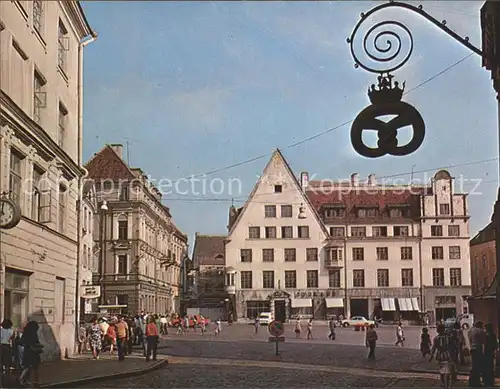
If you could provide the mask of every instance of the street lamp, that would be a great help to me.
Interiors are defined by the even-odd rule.
[[[105,305],[104,286],[104,271],[105,249],[105,243],[106,223],[105,212],[109,209],[107,205],[107,200],[103,200],[102,204],[100,207],[100,246],[101,248],[100,253],[99,270],[99,274],[100,280],[99,278],[101,293],[101,305]]]

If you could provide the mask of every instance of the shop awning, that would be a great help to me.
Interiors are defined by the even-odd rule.
[[[393,298],[382,298],[381,301],[382,310],[385,311],[396,311],[395,303],[395,299]]]
[[[291,304],[292,308],[301,308],[312,307],[312,299],[291,299]]]
[[[417,298],[411,298],[412,305],[413,307],[413,311],[415,311],[419,312],[420,310],[418,300]]]
[[[344,307],[343,298],[326,298],[326,307],[329,308],[342,308]]]
[[[413,311],[413,306],[410,298],[398,298],[399,310],[402,311]]]

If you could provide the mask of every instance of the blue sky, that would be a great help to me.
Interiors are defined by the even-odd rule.
[[[407,95],[404,99],[419,110],[426,123],[427,135],[423,145],[416,153],[406,157],[386,157],[370,161],[354,153],[350,145],[348,125],[292,148],[288,146],[352,119],[369,103],[365,92],[376,76],[354,67],[346,41],[360,14],[373,6],[373,2],[129,2],[109,1],[83,3],[89,21],[99,35],[98,40],[85,49],[84,155],[87,160],[106,143],[129,143],[130,164],[141,168],[157,180],[174,180],[206,172],[271,152],[279,146],[297,174],[306,171],[318,178],[347,178],[355,171],[363,178],[374,172],[379,177],[404,173],[396,178],[410,180],[410,171],[432,170],[427,173],[415,173],[413,178],[424,179],[435,169],[493,158],[498,156],[497,107],[489,73],[481,67],[480,57],[474,55]],[[195,184],[195,193],[184,183],[179,184],[178,193],[165,194],[165,203],[171,208],[176,224],[192,238],[196,231],[208,234],[226,233],[229,198],[241,205],[267,162],[268,155],[253,162],[207,176],[206,192],[200,183]],[[410,62],[394,75],[410,89],[427,80],[470,53],[420,17],[403,11],[387,11],[375,20],[392,17],[407,23],[414,36],[414,51]],[[452,176],[465,178],[456,189],[476,193],[470,195],[471,235],[489,221],[497,189],[498,161],[451,167]],[[425,1],[424,9],[480,47],[479,2]],[[225,192],[209,194],[210,179],[217,191],[221,182],[225,182]],[[228,185],[231,179],[242,182],[241,194],[237,185]]]

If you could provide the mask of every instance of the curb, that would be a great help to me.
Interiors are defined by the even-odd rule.
[[[89,383],[106,379],[121,378],[136,376],[148,373],[159,369],[163,367],[168,364],[168,359],[166,358],[151,364],[145,368],[132,370],[130,371],[119,373],[82,378],[82,379],[68,381],[50,384],[44,384],[40,385],[40,388],[60,388],[75,387],[75,386]]]

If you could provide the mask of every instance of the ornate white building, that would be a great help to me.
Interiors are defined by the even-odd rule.
[[[0,190],[16,202],[21,209],[22,219],[15,228],[0,231],[0,310],[3,318],[11,318],[15,327],[21,327],[31,318],[41,324],[39,335],[44,347],[43,360],[56,359],[74,351],[76,311],[75,300],[78,281],[76,277],[79,225],[77,206],[83,172],[81,165],[82,133],[82,111],[83,47],[96,36],[86,19],[79,2],[59,1],[1,1],[0,9]]]
[[[429,185],[409,186],[377,184],[374,174],[362,183],[354,173],[349,182],[309,181],[307,173],[302,173],[300,184],[280,152],[276,150],[243,208],[230,210],[230,224],[226,247],[227,290],[231,294],[236,315],[251,318],[261,311],[278,309],[279,315],[323,318],[331,314],[375,316],[389,320],[400,319],[417,322],[424,313],[431,319],[451,316],[464,310],[462,296],[470,294],[469,235],[467,195],[453,192],[453,180],[447,171],[437,172]]]

